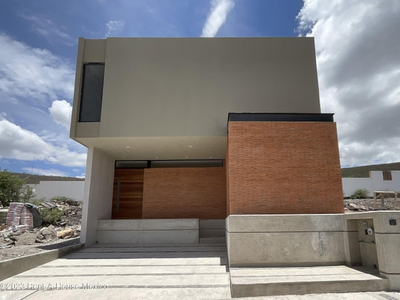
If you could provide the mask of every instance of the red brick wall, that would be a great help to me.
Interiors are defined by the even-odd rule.
[[[228,209],[228,214],[276,214],[329,213],[343,213],[343,196],[336,127],[336,123],[314,122],[229,122],[228,127],[227,176],[229,189],[227,195],[229,204]]]
[[[202,167],[200,168],[155,168],[145,169],[144,180],[143,219],[189,218],[214,219],[226,218],[226,176],[224,167]]]

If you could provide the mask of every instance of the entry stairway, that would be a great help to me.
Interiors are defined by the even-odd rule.
[[[126,244],[98,244],[78,251],[45,265],[41,268],[37,268],[37,274],[25,273],[24,276],[32,276],[23,280],[30,280],[46,275],[46,280],[50,282],[65,282],[72,283],[87,282],[89,278],[94,283],[100,283],[107,286],[106,290],[90,291],[94,293],[98,292],[102,300],[101,292],[114,290],[119,299],[123,298],[121,293],[126,293],[126,299],[231,299],[228,266],[225,239],[212,238],[195,244],[130,245]]]
[[[375,275],[366,273],[360,270],[343,266],[308,267],[240,268],[232,267],[229,271],[226,247],[224,238],[212,238],[210,239],[200,239],[200,243],[160,245],[96,244],[10,278],[1,283],[17,284],[23,281],[33,286],[75,286],[72,290],[42,289],[24,299],[73,299],[79,296],[83,299],[228,299],[232,298],[306,294],[363,292],[368,291],[382,291],[387,289],[387,280]],[[88,289],[84,284],[101,285],[101,287]]]

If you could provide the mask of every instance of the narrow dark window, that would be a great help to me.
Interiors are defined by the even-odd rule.
[[[392,180],[392,176],[391,171],[385,171],[381,172],[383,173],[383,180],[387,181],[391,181]]]
[[[100,122],[101,114],[102,98],[104,75],[104,64],[96,63],[89,64],[84,64],[83,73],[82,92],[81,96],[80,111],[79,122]]]

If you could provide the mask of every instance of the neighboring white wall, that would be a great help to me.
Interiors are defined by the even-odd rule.
[[[369,195],[372,196],[373,191],[371,178],[342,178],[342,182],[343,190],[344,197],[350,197],[356,190],[361,189],[365,189],[369,191]]]
[[[33,189],[35,194],[37,198],[45,198],[49,200],[54,197],[58,196],[62,196],[70,198],[76,201],[83,201],[84,189],[85,181],[40,181],[39,184],[26,184]]]
[[[84,197],[82,217],[81,242],[88,246],[96,244],[97,221],[101,219],[111,219],[113,190],[114,168],[114,161],[111,157],[100,150],[95,148],[89,148],[87,158]]]
[[[369,191],[369,195],[372,196],[374,191],[400,191],[400,171],[391,171],[392,175],[392,180],[383,180],[383,176],[382,171],[371,171],[371,178],[342,178],[343,192],[344,196],[347,197],[351,196],[356,190],[361,189],[366,189]]]

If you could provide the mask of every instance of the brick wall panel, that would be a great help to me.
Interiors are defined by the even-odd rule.
[[[211,219],[226,218],[226,180],[225,167],[202,167],[200,168],[155,168],[145,169],[144,178],[143,219],[192,218]]]
[[[227,177],[229,187],[228,194],[228,214],[289,214],[312,213],[343,213],[343,196],[336,127],[336,123],[312,122],[230,122],[228,126]]]

